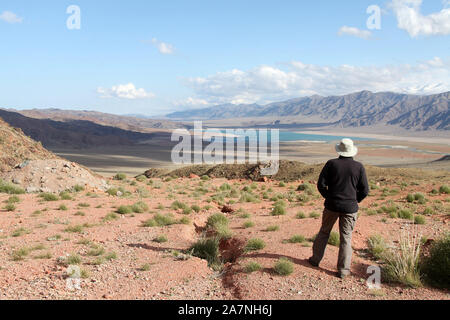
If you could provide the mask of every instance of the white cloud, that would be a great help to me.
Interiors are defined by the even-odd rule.
[[[324,66],[304,63],[295,61],[288,64],[287,68],[283,69],[264,65],[247,71],[235,70],[217,73],[203,78],[190,78],[185,80],[185,84],[194,90],[196,99],[200,99],[210,104],[235,103],[267,103],[292,98],[317,94],[326,96],[345,94],[365,90],[369,90],[374,92],[387,91],[416,94],[430,94],[450,91],[450,60],[444,60],[437,57],[431,60],[415,64],[377,66],[353,66],[349,65],[331,66]]]
[[[141,88],[137,89],[133,83],[122,85],[116,85],[109,89],[106,89],[101,87],[97,88],[97,93],[99,93],[102,98],[111,98],[113,97],[123,99],[128,99],[132,100],[139,99],[151,98],[155,97],[155,95]]]
[[[152,41],[153,44],[158,50],[161,54],[170,55],[174,53],[174,49],[173,45],[157,40],[159,39],[153,38]]]
[[[349,35],[364,39],[366,39],[366,40],[370,38],[372,34],[370,31],[366,30],[361,30],[357,28],[345,26],[344,26],[342,27],[341,27],[338,33],[338,35],[342,36],[345,35]]]
[[[441,11],[424,16],[421,11],[422,0],[393,0],[390,4],[397,18],[399,28],[408,32],[411,37],[416,37],[422,35],[450,35],[450,8],[448,8],[450,2],[446,0],[443,1],[444,8]]]
[[[23,18],[18,16],[14,13],[9,11],[5,11],[0,14],[0,20],[11,24],[20,23],[23,21]]]
[[[210,104],[207,100],[203,99],[196,98],[192,97],[188,97],[188,98],[182,100],[178,100],[173,102],[173,105],[179,107],[191,107],[189,108],[196,107],[206,107],[210,105]]]

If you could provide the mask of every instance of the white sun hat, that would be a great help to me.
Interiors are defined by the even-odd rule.
[[[336,150],[339,155],[343,157],[352,157],[356,156],[358,152],[358,148],[354,145],[354,142],[350,139],[345,138],[347,139],[343,139],[340,143],[336,145]]]

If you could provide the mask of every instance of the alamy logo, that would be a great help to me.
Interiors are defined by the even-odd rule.
[[[381,270],[379,266],[369,266],[366,273],[371,275],[367,279],[366,283],[369,289],[380,289],[381,287]]]
[[[73,291],[77,290],[81,290],[81,271],[79,267],[74,265],[71,265],[67,268],[66,273],[67,271],[66,288],[69,290]]]
[[[261,170],[261,175],[274,175],[278,172],[279,166],[279,129],[273,129],[269,130],[265,129],[258,130],[252,129],[227,129],[222,131],[218,129],[211,129],[203,130],[202,121],[196,121],[194,124],[194,129],[192,133],[185,129],[177,129],[173,131],[171,140],[180,142],[172,149],[171,157],[173,163],[178,165],[195,164],[241,164],[248,163],[253,164],[260,163],[267,164]],[[204,147],[205,142],[209,144]]]
[[[370,15],[368,19],[366,24],[368,29],[371,30],[381,30],[381,8],[376,5],[372,5],[367,8],[366,13]]]
[[[66,25],[69,30],[80,30],[81,28],[81,10],[79,6],[75,5],[71,5],[67,8],[66,13],[71,15],[67,18]]]

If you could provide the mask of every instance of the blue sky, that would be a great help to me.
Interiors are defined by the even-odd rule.
[[[360,90],[387,91],[428,94],[450,90],[450,10],[449,1],[436,0],[340,1],[226,0],[155,1],[147,0],[112,1],[96,0],[49,1],[2,0],[0,4],[0,106],[7,108],[38,108],[87,109],[122,114],[135,113],[158,115],[178,110],[224,103],[264,103],[313,94],[345,94]],[[368,30],[366,22],[370,15],[365,12],[371,4],[381,7],[381,30]],[[77,5],[81,11],[81,29],[69,30],[65,24],[69,16],[65,11],[69,5]]]

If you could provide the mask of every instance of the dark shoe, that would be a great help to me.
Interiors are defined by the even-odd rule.
[[[308,263],[314,267],[318,267],[319,265],[319,264],[311,260],[313,259],[309,258],[308,261]]]
[[[341,272],[337,272],[336,275],[338,278],[343,279],[347,278],[350,274],[350,273]]]

